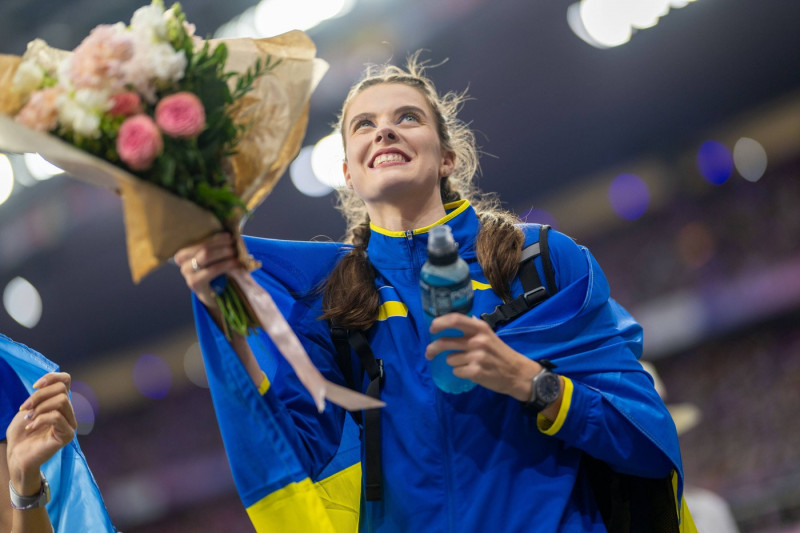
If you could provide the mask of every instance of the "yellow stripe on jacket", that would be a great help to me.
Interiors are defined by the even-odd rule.
[[[383,321],[391,317],[408,317],[408,307],[402,302],[394,300],[383,302],[379,308],[378,321]],[[473,280],[472,281],[473,290],[491,290],[491,286],[488,284]]]

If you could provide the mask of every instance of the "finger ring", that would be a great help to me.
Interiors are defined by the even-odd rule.
[[[197,272],[201,268],[197,261],[196,257],[193,257],[191,261],[191,265],[194,272]]]

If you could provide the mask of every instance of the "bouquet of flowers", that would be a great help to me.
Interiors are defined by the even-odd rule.
[[[271,39],[204,40],[197,37],[178,4],[166,10],[160,0],[136,10],[129,24],[98,25],[72,53],[52,48],[39,38],[31,43],[23,57],[0,56],[0,149],[15,152],[38,152],[76,178],[111,189],[122,196],[129,262],[135,283],[181,249],[226,229],[237,238],[240,260],[248,271],[258,266],[247,253],[240,234],[240,223],[267,195],[300,148],[307,121],[308,99],[327,66],[315,56],[314,44],[299,30]],[[310,390],[320,409],[334,389],[346,404],[347,394],[322,378],[289,327],[269,328],[270,324],[286,325],[270,298],[247,276],[216,286],[226,328],[243,335],[262,324]]]

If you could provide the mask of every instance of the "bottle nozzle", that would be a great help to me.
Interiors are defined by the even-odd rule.
[[[457,244],[454,240],[450,226],[444,225],[438,225],[431,228],[427,248],[429,258],[439,263],[441,262],[445,264],[454,261],[458,253],[458,249]]]

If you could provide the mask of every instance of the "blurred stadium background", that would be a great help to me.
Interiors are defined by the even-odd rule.
[[[659,370],[671,403],[692,403],[702,415],[699,424],[681,435],[687,482],[725,497],[743,533],[800,532],[800,425],[794,417],[800,392],[800,3],[783,0],[612,1],[532,0],[330,0],[315,4],[306,0],[185,0],[182,6],[201,36],[270,36],[294,27],[306,28],[331,68],[312,99],[306,150],[247,224],[245,233],[286,239],[340,238],[344,230],[329,186],[308,178],[311,149],[328,134],[343,97],[365,62],[398,61],[421,47],[434,64],[448,60],[430,71],[441,91],[469,89],[472,98],[462,113],[477,131],[483,151],[481,187],[498,192],[505,205],[526,220],[550,224],[591,248],[610,279],[613,295],[645,325],[645,356]],[[0,332],[40,351],[72,373],[80,439],[117,526],[125,532],[253,531],[232,486],[194,337],[189,294],[176,268],[166,265],[135,286],[129,276],[120,201],[112,194],[47,170],[33,154],[0,154]],[[143,0],[4,0],[0,6],[0,53],[22,54],[28,41],[40,36],[56,47],[73,49],[95,24],[127,21]]]

